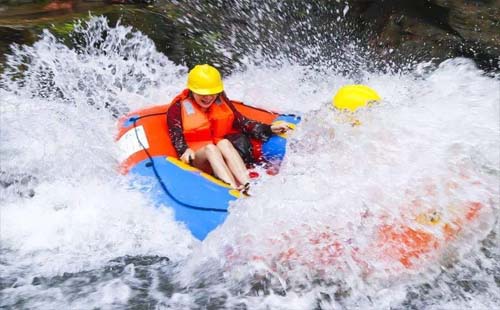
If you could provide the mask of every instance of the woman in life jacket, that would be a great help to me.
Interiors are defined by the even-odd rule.
[[[174,98],[167,112],[167,123],[171,140],[181,161],[192,165],[204,171],[211,173],[234,188],[242,190],[248,189],[249,177],[245,162],[249,163],[253,161],[250,137],[265,141],[273,134],[284,133],[289,129],[286,124],[277,124],[269,125],[248,119],[239,112],[225,94],[222,80],[219,70],[207,64],[195,66],[188,74],[187,88]]]

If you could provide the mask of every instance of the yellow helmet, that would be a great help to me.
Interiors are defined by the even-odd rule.
[[[197,65],[189,72],[188,76],[187,85],[188,89],[197,94],[202,95],[210,95],[217,94],[223,91],[224,88],[220,73],[216,68],[212,66],[207,64]]]
[[[371,102],[381,100],[381,98],[377,92],[371,88],[367,86],[363,85],[348,85],[340,88],[334,97],[332,103],[335,108],[342,110],[347,110],[353,112],[359,108],[364,107]]]

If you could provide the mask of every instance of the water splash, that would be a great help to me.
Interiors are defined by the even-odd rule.
[[[498,226],[499,199],[498,182],[500,157],[497,138],[499,130],[499,93],[489,91],[497,86],[499,81],[483,75],[469,60],[457,59],[445,62],[422,79],[418,72],[406,75],[377,75],[370,78],[384,98],[383,104],[357,114],[362,126],[352,127],[350,123],[339,123],[340,116],[322,103],[317,110],[306,113],[300,127],[291,141],[286,161],[280,175],[258,185],[254,197],[236,203],[225,225],[206,240],[193,262],[188,265],[184,281],[198,277],[209,278],[210,271],[199,267],[211,263],[223,270],[228,284],[251,294],[271,294],[265,301],[274,306],[274,294],[289,296],[292,291],[311,303],[311,293],[327,307],[363,305],[370,308],[394,304],[418,304],[413,293],[414,288],[425,291],[427,280],[434,279],[440,286],[450,286],[449,275],[466,273],[469,268],[481,270],[472,260],[495,265],[491,258],[479,251],[480,241]],[[470,288],[468,284],[461,288],[479,294],[485,288],[488,293],[495,289],[495,268],[481,271],[481,289]],[[407,242],[408,228],[420,232],[416,240],[429,238],[429,251],[415,252]],[[499,300],[486,292],[485,300],[470,303],[484,308]],[[467,214],[477,207],[482,209],[477,221],[465,224]],[[434,306],[456,304],[453,300],[436,298],[427,303]],[[423,216],[439,214],[438,225],[422,223]],[[301,106],[301,95],[295,100],[301,109],[311,108]],[[459,287],[447,287],[461,296]],[[391,295],[381,290],[388,285]],[[446,230],[459,224],[454,232]],[[462,298],[463,305],[469,304],[466,297]],[[286,308],[284,299],[278,308]],[[485,154],[478,157],[478,149]],[[459,76],[451,72],[461,71]]]
[[[113,114],[142,106],[147,103],[167,101],[181,85],[178,76],[185,69],[173,64],[163,55],[157,53],[151,41],[141,34],[122,26],[110,27],[104,18],[94,18],[85,24],[77,25],[74,38],[83,41],[71,48],[64,45],[48,32],[44,32],[39,41],[32,46],[17,46],[9,57],[1,82],[0,128],[2,141],[0,148],[2,184],[9,185],[0,187],[2,252],[2,295],[11,297],[2,300],[2,305],[10,307],[26,303],[31,307],[44,308],[59,307],[64,304],[80,308],[87,304],[77,295],[70,294],[67,298],[58,293],[51,297],[58,288],[37,285],[33,282],[36,277],[49,277],[97,269],[118,256],[156,254],[176,261],[188,255],[195,242],[185,229],[176,223],[168,209],[154,207],[147,197],[130,186],[130,181],[117,174],[119,152],[114,142],[116,119]],[[96,305],[116,302],[115,298],[105,299],[102,295],[113,294],[113,286],[103,285],[93,299],[94,289],[84,289],[91,300],[97,300]],[[71,290],[83,287],[77,280],[74,286],[63,284],[61,288]]]
[[[372,34],[360,32],[356,23],[350,21],[346,16],[348,5],[346,1],[338,1],[326,4],[320,0],[302,2],[298,1],[284,1],[279,3],[267,0],[252,1],[242,0],[227,5],[224,0],[204,3],[197,1],[185,1],[176,8],[184,15],[176,22],[182,25],[190,36],[197,39],[189,42],[195,47],[187,55],[186,62],[192,66],[192,58],[197,62],[213,62],[227,72],[239,69],[246,71],[250,65],[266,62],[266,66],[286,64],[290,61],[295,64],[309,67],[312,72],[332,72],[359,78],[367,70],[394,69],[402,69],[382,61],[381,57],[367,48],[369,41],[373,38]]]
[[[141,33],[119,24],[111,28],[104,17],[96,17],[84,22],[77,22],[71,35],[72,43],[70,48],[45,29],[38,42],[31,46],[22,46],[14,45],[12,54],[7,56],[6,68],[2,76],[2,88],[23,97],[34,98],[45,98],[79,106],[90,105],[98,109],[109,109],[116,116],[121,115],[129,110],[153,101],[163,102],[168,94],[149,92],[153,88],[165,90],[165,85],[181,87],[180,75],[185,73],[185,68],[177,66],[156,50],[154,43]]]

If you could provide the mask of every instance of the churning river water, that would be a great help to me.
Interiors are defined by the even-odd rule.
[[[80,46],[68,48],[47,32],[32,46],[16,47],[10,56],[0,84],[0,156],[1,160],[0,217],[1,257],[0,307],[7,309],[415,309],[495,309],[500,305],[499,193],[500,181],[500,80],[479,70],[470,59],[450,59],[436,66],[425,63],[401,71],[360,71],[353,79],[334,67],[315,68],[289,61],[250,61],[224,78],[227,96],[262,108],[301,115],[303,120],[291,137],[279,176],[263,176],[253,188],[254,196],[233,202],[227,221],[203,242],[196,241],[182,225],[174,221],[169,206],[156,207],[134,184],[134,179],[117,174],[119,151],[115,145],[116,117],[132,110],[166,102],[184,88],[188,68],[176,65],[158,51],[147,37],[121,25],[110,27],[101,17],[75,28],[80,37]],[[376,253],[382,245],[376,242],[376,233],[381,225],[403,225],[419,228],[410,210],[416,204],[427,212],[438,212],[442,221],[463,217],[464,207],[472,201],[482,206],[477,219],[464,223],[455,237],[416,261],[410,268]],[[342,85],[363,83],[377,90],[383,98],[382,103],[357,113],[361,126],[351,126],[342,115],[330,108],[333,95]],[[423,228],[439,237],[440,227],[431,225]]]

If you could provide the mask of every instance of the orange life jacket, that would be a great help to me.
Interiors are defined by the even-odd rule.
[[[178,97],[181,103],[183,131],[184,136],[189,147],[195,151],[206,145],[211,143],[215,144],[222,140],[225,135],[236,132],[232,127],[235,116],[228,104],[220,95],[214,102],[205,113],[194,100],[189,95],[189,91],[186,90]]]

